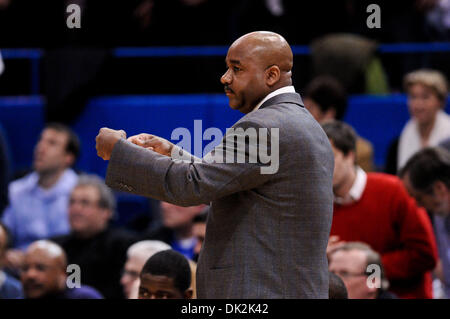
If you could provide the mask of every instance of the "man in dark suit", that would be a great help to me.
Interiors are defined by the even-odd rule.
[[[444,292],[447,298],[450,298],[450,191],[450,138],[441,143],[438,147],[425,148],[413,155],[404,166],[399,173],[405,187],[411,195],[415,198],[419,205],[424,207],[428,212],[432,221],[435,236],[439,254],[439,260],[434,271],[435,276],[442,282]]]
[[[68,207],[68,217],[71,230],[69,234],[50,238],[62,247],[67,255],[68,263],[77,264],[82,270],[81,283],[94,287],[107,299],[120,299],[124,297],[122,288],[120,284],[121,272],[126,260],[126,253],[129,246],[136,241],[135,236],[122,229],[111,227],[110,222],[115,210],[116,202],[112,192],[99,177],[92,175],[81,175],[77,184],[71,192]]]
[[[126,139],[125,132],[102,128],[96,139],[98,155],[109,162],[106,181],[111,187],[185,206],[211,203],[204,244],[198,261],[197,286],[198,298],[328,298],[328,277],[326,249],[332,218],[332,180],[334,161],[330,143],[320,126],[303,106],[301,98],[292,85],[291,74],[293,59],[291,48],[283,37],[271,32],[252,32],[235,41],[229,49],[226,59],[227,70],[221,79],[231,107],[247,114],[234,124],[217,147],[201,159],[196,158],[164,139],[148,134],[142,134]]]

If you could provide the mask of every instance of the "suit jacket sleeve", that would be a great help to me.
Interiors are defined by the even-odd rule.
[[[240,131],[228,132],[221,143],[201,160],[191,156],[191,160],[177,160],[137,146],[123,139],[119,140],[114,147],[107,170],[106,184],[113,188],[145,196],[172,203],[181,206],[191,206],[209,202],[236,192],[252,189],[264,183],[270,178],[270,174],[260,174],[262,165],[258,158],[257,162],[250,161],[249,147],[250,143]],[[235,126],[243,129],[254,128],[258,131],[262,126],[254,122],[248,121],[241,121]],[[225,157],[230,154],[238,157],[240,155],[245,157],[245,163],[225,163]],[[225,141],[234,138],[238,141],[246,140],[244,148],[238,143],[229,143]],[[271,148],[269,142],[266,146],[258,138],[257,149]],[[270,132],[267,129],[265,139],[270,142]],[[223,163],[218,163],[222,157]],[[211,163],[212,158],[216,161]]]

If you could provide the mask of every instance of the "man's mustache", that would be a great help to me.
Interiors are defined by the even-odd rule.
[[[27,280],[23,283],[23,287],[26,289],[30,289],[28,288],[35,289],[42,289],[43,287],[44,286],[40,283],[34,280]]]
[[[232,89],[227,85],[224,85],[224,88],[225,92],[229,92],[234,93]]]

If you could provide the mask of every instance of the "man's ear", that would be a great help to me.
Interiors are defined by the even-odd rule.
[[[278,66],[277,65],[273,65],[266,69],[265,74],[266,80],[266,84],[270,87],[274,85],[280,80],[281,72]]]
[[[345,158],[350,158],[355,165],[356,163],[356,151],[350,151],[346,154],[348,155],[345,155]]]
[[[71,167],[75,162],[75,156],[71,153],[66,153],[65,157],[65,161],[66,167]]]
[[[67,282],[67,276],[66,269],[62,268],[59,273],[58,278],[59,289],[64,290],[67,286],[66,280]]]
[[[325,112],[324,113],[323,119],[324,121],[327,120],[332,120],[336,119],[336,110],[334,108],[330,108]]]
[[[102,208],[102,213],[105,218],[107,221],[107,222],[111,220],[113,217],[113,213],[110,209]]]
[[[184,298],[187,299],[192,299],[193,293],[193,292],[192,288],[188,288],[184,293]]]
[[[443,182],[438,180],[439,181],[434,182],[433,186],[433,190],[434,194],[440,197],[442,197],[448,194],[450,190],[449,190]]]

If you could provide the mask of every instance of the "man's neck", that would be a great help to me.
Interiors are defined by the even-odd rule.
[[[342,184],[337,186],[334,190],[335,196],[343,198],[347,197],[356,179],[356,168],[352,168],[349,172],[347,177]]]
[[[106,231],[107,230],[107,226],[103,226],[105,227],[100,227],[96,229],[85,230],[81,232],[74,232],[75,237],[82,240],[87,240],[93,238]]]
[[[63,169],[52,172],[44,173],[39,173],[39,180],[38,182],[39,186],[45,189],[49,189],[55,185],[63,174],[65,170],[66,169]]]

